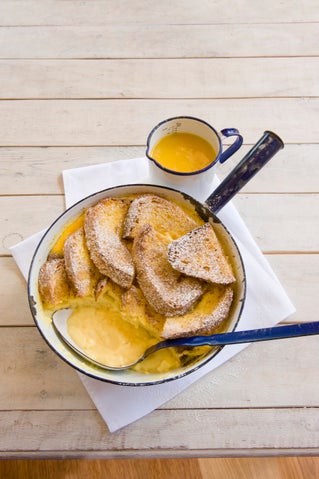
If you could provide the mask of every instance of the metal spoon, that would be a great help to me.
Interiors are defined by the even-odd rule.
[[[319,334],[319,321],[257,329],[224,333],[207,336],[197,336],[164,340],[149,347],[145,351],[138,359],[130,364],[116,367],[103,364],[91,358],[83,351],[76,344],[69,335],[67,329],[67,320],[73,310],[70,309],[62,309],[53,313],[52,318],[53,326],[63,341],[67,344],[82,357],[104,369],[111,370],[123,370],[131,368],[142,361],[147,357],[160,349],[172,347],[193,347],[205,345],[214,346],[220,346],[234,344],[246,343],[304,336]]]

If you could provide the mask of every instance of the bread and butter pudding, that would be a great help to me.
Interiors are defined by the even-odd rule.
[[[163,196],[148,193],[106,198],[87,208],[76,220],[65,226],[40,269],[38,280],[38,288],[45,312],[50,316],[57,309],[70,307],[73,311],[68,320],[68,330],[71,337],[88,356],[101,363],[116,366],[124,365],[133,361],[149,346],[163,339],[211,333],[223,328],[226,323],[233,300],[236,279],[228,256],[210,223],[206,222],[194,211]],[[207,346],[192,348],[172,348],[160,350],[134,368],[144,373],[170,371],[197,360],[212,349]]]

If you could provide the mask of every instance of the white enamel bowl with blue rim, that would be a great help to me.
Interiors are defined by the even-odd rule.
[[[39,271],[42,265],[46,260],[49,252],[66,225],[73,221],[85,210],[99,201],[107,197],[113,197],[124,196],[132,194],[151,193],[163,196],[177,202],[186,204],[196,209],[205,221],[210,221],[214,224],[214,228],[229,256],[237,279],[233,303],[229,317],[225,323],[225,331],[233,330],[239,321],[245,298],[245,276],[244,267],[240,253],[231,235],[214,214],[210,212],[207,208],[187,195],[172,189],[164,187],[149,185],[127,185],[108,189],[89,196],[65,211],[48,229],[37,247],[31,264],[28,282],[28,292],[31,311],[35,322],[41,334],[48,344],[60,357],[77,370],[94,378],[121,385],[146,385],[155,384],[177,379],[196,370],[212,359],[221,350],[216,348],[212,349],[211,353],[192,364],[164,373],[146,374],[132,370],[118,371],[105,370],[82,358],[73,351],[60,339],[46,313],[44,312],[38,289],[38,281]]]

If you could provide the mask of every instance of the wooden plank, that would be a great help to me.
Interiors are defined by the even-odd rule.
[[[150,478],[165,479],[169,477],[188,479],[207,479],[210,462],[216,460],[212,459],[201,460],[204,461],[199,465],[199,460],[195,458],[173,459],[151,459],[147,460],[134,458],[121,460],[117,459],[99,460],[72,459],[68,460],[51,459],[35,460],[15,460],[9,459],[0,461],[0,475],[5,478],[24,479],[27,477],[32,477],[32,479],[43,479],[44,477],[65,478],[69,477],[102,479],[108,477],[112,478],[139,479],[143,477]],[[290,468],[300,466],[297,471],[304,471],[306,475],[301,475],[297,478],[292,475],[290,479],[309,479],[306,472],[312,465],[314,459],[310,458],[296,458],[295,460],[288,458],[283,458],[280,463],[282,468],[290,470]],[[259,465],[249,460],[246,460],[240,469],[245,470],[252,467],[255,471]],[[266,469],[270,473],[276,465],[276,461],[272,461]],[[234,471],[238,469],[238,463],[239,459],[235,459],[233,465]],[[225,466],[229,472],[231,466],[228,462]],[[219,470],[222,470],[222,465],[219,460],[218,465]],[[265,477],[263,479],[273,479],[273,475]],[[228,479],[233,479],[232,475]]]
[[[233,201],[250,231],[261,249],[265,252],[319,252],[319,232],[318,209],[318,194],[308,195],[303,194],[293,195],[288,195],[284,194],[278,195],[254,195],[238,194]],[[303,226],[298,228],[298,223]]]
[[[317,379],[319,360],[317,352],[318,344],[318,337],[307,337],[282,340],[251,345],[229,361],[200,379],[183,392],[163,405],[162,409],[171,410],[229,408],[319,407],[319,385]],[[34,327],[18,327],[12,328],[1,327],[0,343],[2,356],[0,365],[1,381],[0,410],[7,410],[9,402],[11,410],[37,410],[96,409],[75,370],[61,360],[49,347]],[[300,362],[296,368],[297,356]]]
[[[22,197],[0,197],[0,209],[2,213],[0,220],[0,237],[1,239],[0,254],[10,254],[9,247],[48,227],[64,210],[64,202],[62,196],[55,196],[47,197],[43,196],[29,197]]]
[[[0,24],[10,26],[23,25],[105,25],[119,23],[147,24],[153,23],[176,24],[186,24],[246,23],[291,22],[310,22],[319,20],[316,0],[303,0],[302,5],[296,0],[289,1],[289,9],[284,2],[273,2],[265,3],[261,0],[256,0],[253,4],[248,0],[241,0],[238,8],[229,8],[229,5],[221,0],[210,2],[197,3],[195,9],[192,1],[174,1],[164,0],[151,6],[147,0],[141,0],[137,2],[126,0],[119,2],[115,0],[102,1],[98,0],[83,1],[71,0],[43,0],[39,2],[35,0],[2,0],[0,4]]]
[[[313,302],[318,293],[318,282],[319,258],[318,254],[295,255],[291,254],[285,255],[274,254],[265,256],[284,287],[288,295],[291,299],[297,311],[287,320],[299,322],[318,320],[314,313]]]
[[[90,146],[145,145],[148,134],[156,124],[166,118],[179,115],[190,115],[205,119],[219,130],[228,127],[236,127],[241,131],[247,143],[256,143],[266,129],[272,129],[281,136],[286,143],[316,143],[319,136],[318,116],[319,108],[319,98],[273,99],[259,98],[261,99],[222,99],[201,101],[197,100],[69,100],[52,100],[0,101],[0,146]]]
[[[27,289],[27,285],[25,280],[12,257],[0,257],[0,325],[9,325],[13,326],[24,325],[32,325],[33,322],[28,302]]]
[[[60,460],[56,459],[30,460],[0,460],[0,473],[2,477],[20,479],[27,477],[34,479],[43,479],[43,477],[65,477],[71,473],[76,477],[92,477],[99,479],[106,477],[125,477],[125,479],[138,479],[142,477],[162,479],[169,477],[189,479],[210,479],[218,477],[227,477],[227,479],[245,479],[253,477],[261,477],[265,479],[281,478],[286,477],[290,479],[308,479],[314,474],[319,476],[319,458],[313,457],[266,457],[242,458],[205,458],[147,459],[130,459],[86,460],[80,459]]]
[[[285,144],[284,149],[273,158],[241,191],[249,193],[315,193],[319,191],[319,172],[317,166],[317,160],[319,153],[319,144],[302,144],[298,145],[292,144]],[[236,165],[252,147],[245,145],[222,166],[218,166],[218,176],[222,179],[227,176]]]
[[[200,470],[202,475],[202,479],[210,479],[213,477],[226,477],[229,479],[242,479],[262,477],[264,479],[282,478],[297,479],[309,479],[313,473],[319,476],[319,457],[261,457],[259,458],[234,458],[198,459]],[[192,463],[188,466],[192,469]],[[41,466],[39,465],[39,471]]]
[[[318,23],[309,23],[305,29],[304,23],[250,24],[178,25],[147,24],[143,26],[130,24],[120,24],[104,26],[49,26],[45,28],[36,26],[24,27],[2,27],[0,31],[0,59],[18,58],[22,59],[43,58],[61,59],[66,58],[162,58],[252,57],[315,56],[318,52],[317,40],[319,31]]]
[[[319,96],[319,85],[313,81],[319,69],[319,57],[296,57],[292,58],[239,58],[183,59],[93,60],[0,60],[0,98],[7,99],[90,98],[223,98]]]
[[[145,147],[62,147],[34,148],[4,147],[0,148],[0,190],[2,195],[41,194],[63,194],[63,185],[61,174],[63,170],[87,166],[120,160],[142,157],[145,155]],[[241,190],[242,192],[257,193],[290,193],[307,193],[318,192],[319,178],[319,170],[317,166],[317,159],[319,155],[319,144],[287,144],[282,152],[275,157],[258,175]],[[218,175],[222,180],[248,151],[252,145],[243,145],[243,147],[221,167],[218,167]]]
[[[319,386],[315,385],[317,373],[318,358],[315,359],[313,355],[318,347],[318,336],[304,338],[285,339],[278,341],[268,342],[250,345],[240,353],[195,383],[189,388],[167,403],[162,407],[169,409],[186,409],[194,407],[195,409],[228,408],[271,408],[308,406],[319,407]],[[301,361],[296,368],[296,358]],[[308,395],[312,397],[310,404]]]
[[[67,408],[82,409],[94,409],[94,406],[81,381],[75,370],[61,360],[49,347],[43,339],[35,326],[34,327],[6,328],[1,328],[2,358],[0,369],[6,380],[1,385],[1,409],[5,411],[10,403],[10,409],[63,409]]]
[[[238,194],[233,201],[252,234],[263,252],[319,252],[318,213],[318,195],[296,194],[260,194],[256,195]],[[49,226],[54,219],[63,211],[63,199],[59,196],[28,196],[26,197],[0,197],[0,209],[5,213],[0,219],[0,254],[9,254],[8,247]],[[295,227],[298,221],[302,223],[302,228]]]
[[[109,434],[105,425],[96,411],[6,411],[0,414],[2,433],[0,440],[0,447],[3,457],[11,452],[17,455],[21,452],[35,452],[37,457],[47,454],[63,457],[77,456],[88,457],[99,453],[105,457],[157,457],[191,456],[210,457],[218,455],[223,451],[223,455],[255,455],[259,453],[279,455],[288,450],[292,453],[300,453],[304,450],[318,450],[319,438],[317,425],[318,413],[317,408],[275,409],[266,409],[186,410],[180,411],[168,410],[159,410],[115,433]],[[192,434],[188,432],[192,423]]]
[[[306,254],[285,254],[281,255],[277,254],[275,255],[266,255],[266,257],[295,306],[297,311],[287,320],[290,321],[299,322],[310,321],[314,319],[313,300],[317,294],[318,286],[319,254],[314,254],[310,255]],[[33,325],[33,321],[29,309],[27,298],[26,283],[12,257],[0,257],[0,325],[14,326],[25,325]],[[15,308],[12,308],[12,304],[15,304]]]
[[[77,147],[65,148],[61,147],[35,148],[21,148],[0,148],[0,188],[1,194],[9,195],[14,194],[18,195],[23,194],[63,194],[64,190],[61,172],[67,169],[93,165],[102,163],[131,158],[142,157],[145,153],[145,147]]]

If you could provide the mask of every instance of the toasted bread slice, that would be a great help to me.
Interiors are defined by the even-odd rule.
[[[129,322],[137,326],[141,326],[153,335],[159,337],[163,328],[165,317],[157,313],[147,302],[140,288],[133,285],[129,289],[123,292],[121,306],[121,312],[124,318]]]
[[[38,283],[39,290],[42,300],[50,307],[60,305],[66,303],[69,298],[70,292],[70,288],[66,272],[64,260],[63,258],[59,258],[49,257],[45,263],[41,267],[39,272]]]
[[[65,241],[63,250],[66,270],[69,280],[72,285],[77,297],[83,297],[93,295],[97,283],[101,275],[91,259],[87,248],[84,233],[84,229],[81,227],[69,236]]]
[[[229,284],[235,281],[231,266],[228,262],[212,226],[209,222],[195,229],[170,244],[168,248],[168,259],[173,268],[187,275],[201,279],[212,283],[225,284]]]
[[[145,224],[134,239],[132,251],[133,258],[136,269],[138,283],[146,299],[158,314],[171,315],[182,314],[188,311],[201,295],[204,290],[203,283],[196,279],[182,276],[181,274],[172,268],[167,259],[167,253],[168,239],[156,232],[149,224]]]
[[[133,200],[129,208],[124,224],[123,238],[134,238],[137,234],[142,226],[149,223],[154,229],[164,235],[170,235],[171,239],[175,239],[190,231],[199,225],[194,219],[175,203],[157,195],[150,194],[146,194],[138,197]]]
[[[233,298],[233,291],[231,286],[218,285],[212,286],[203,296],[197,305],[189,312],[183,315],[166,318],[162,333],[162,337],[166,339],[170,338],[194,336],[194,335],[209,334],[227,318]]]
[[[92,260],[100,272],[104,275],[109,277],[116,283],[124,288],[130,287],[133,281],[135,272],[131,255],[125,243],[122,239],[123,223],[128,209],[129,203],[125,200],[113,198],[108,198],[87,209],[85,214],[84,223],[84,228],[87,246]]]

